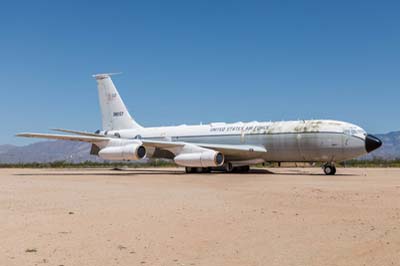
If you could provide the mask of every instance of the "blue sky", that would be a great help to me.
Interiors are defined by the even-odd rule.
[[[370,132],[377,133],[400,130],[400,28],[400,1],[91,1],[15,1],[2,4],[0,16],[0,75],[1,79],[0,116],[0,144],[24,144],[34,141],[15,138],[14,134],[21,131],[47,131],[52,126],[93,131],[101,127],[96,84],[91,75],[100,72],[124,72],[113,79],[131,113],[144,126],[170,125],[218,121],[258,121],[320,118],[344,120],[361,126]]]

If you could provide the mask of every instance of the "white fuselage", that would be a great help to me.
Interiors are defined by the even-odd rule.
[[[298,121],[272,122],[260,122],[214,123],[203,125],[186,125],[163,127],[154,127],[134,129],[106,131],[101,133],[106,135],[124,139],[147,139],[177,142],[178,141],[192,143],[208,143],[238,145],[245,144],[265,147],[267,151],[261,159],[265,161],[308,162],[336,162],[351,159],[367,153],[365,146],[365,142],[367,134],[363,129],[355,125],[345,122],[329,120],[302,120]],[[147,157],[168,157],[164,152],[161,156],[156,149],[148,150]],[[234,162],[235,158],[228,158],[230,160]],[[250,157],[246,159],[260,159]]]

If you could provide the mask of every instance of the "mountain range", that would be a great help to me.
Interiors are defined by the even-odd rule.
[[[40,163],[58,161],[66,161],[76,163],[87,161],[101,162],[102,160],[98,157],[89,154],[91,146],[89,143],[62,141],[42,141],[24,146],[4,145],[0,145],[0,163],[27,163],[36,162]]]
[[[360,158],[361,159],[373,159],[375,158],[389,160],[400,159],[400,131],[393,131],[395,132],[391,132],[384,134],[376,134],[375,136],[379,138],[383,143],[382,147],[376,150],[371,153]]]
[[[102,162],[101,158],[89,154],[91,145],[87,143],[63,141],[42,141],[24,146],[4,145],[0,145],[0,163],[27,163],[36,162],[40,163],[58,161],[66,161],[76,163],[87,161]],[[376,136],[382,140],[383,144],[381,148],[367,155],[360,158],[360,159],[367,160],[375,158],[390,160],[400,158],[400,131],[383,134],[377,134]]]

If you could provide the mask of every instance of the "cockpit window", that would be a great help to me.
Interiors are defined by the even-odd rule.
[[[360,128],[348,128],[350,129],[345,129],[344,132],[345,134],[353,136],[354,135],[366,135],[366,133]]]

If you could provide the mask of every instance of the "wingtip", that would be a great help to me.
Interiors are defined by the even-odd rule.
[[[18,133],[13,136],[17,137],[26,137],[30,134],[28,133],[22,132],[24,133]]]

